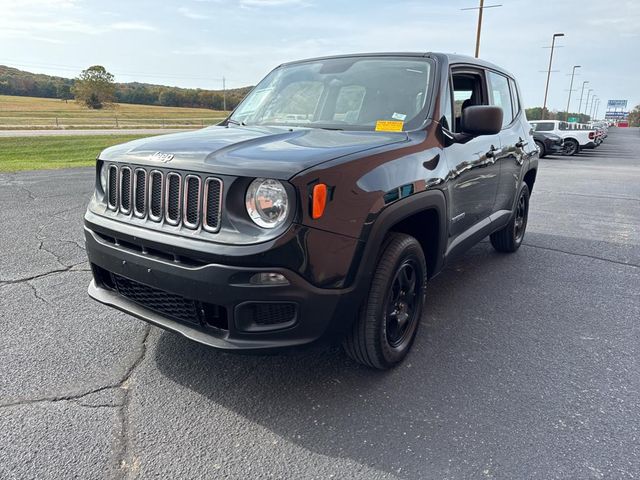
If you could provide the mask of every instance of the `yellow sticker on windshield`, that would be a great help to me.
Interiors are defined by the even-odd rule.
[[[396,132],[402,131],[404,123],[403,121],[396,121],[378,120],[375,127],[375,131]]]

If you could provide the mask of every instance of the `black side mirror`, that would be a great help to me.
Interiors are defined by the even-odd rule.
[[[469,106],[463,109],[461,121],[462,133],[473,136],[488,135],[498,134],[502,130],[503,115],[503,111],[501,107],[493,106],[480,105],[478,106]]]

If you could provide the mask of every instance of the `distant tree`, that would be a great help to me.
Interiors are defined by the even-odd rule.
[[[102,66],[98,65],[94,65],[85,70],[76,78],[72,91],[77,102],[81,103],[92,109],[100,109],[111,104],[115,98],[115,91],[114,76],[110,73]]]
[[[70,85],[68,84],[61,84],[57,86],[57,98],[64,100],[66,104],[69,100],[74,98],[73,94],[72,94]]]
[[[640,127],[640,105],[636,105],[633,109],[629,114],[629,125],[633,127]]]
[[[165,89],[160,92],[158,97],[158,101],[160,105],[165,106],[178,106],[178,95],[175,89]]]

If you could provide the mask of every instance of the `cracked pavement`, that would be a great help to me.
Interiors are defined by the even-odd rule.
[[[0,240],[0,478],[299,478],[423,479],[460,478],[636,478],[640,475],[640,295],[640,135],[637,129],[613,130],[601,148],[571,158],[553,157],[541,160],[524,247],[515,255],[497,255],[485,240],[429,284],[427,311],[411,355],[399,369],[381,374],[353,364],[338,348],[271,356],[242,356],[216,352],[91,301],[85,292],[91,276],[83,248],[82,215],[94,184],[92,169],[0,174],[0,202],[3,218]]]

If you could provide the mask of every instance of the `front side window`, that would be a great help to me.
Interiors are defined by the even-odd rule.
[[[503,128],[509,124],[510,124],[514,117],[513,112],[512,102],[508,79],[506,76],[489,71],[488,76],[492,100],[492,105],[494,105],[502,108],[503,112]]]
[[[250,125],[274,125],[356,130],[374,130],[379,122],[398,122],[403,131],[419,128],[426,118],[432,85],[432,60],[394,57],[352,57],[321,60],[283,66],[270,73],[241,103],[231,117],[230,121]]]

